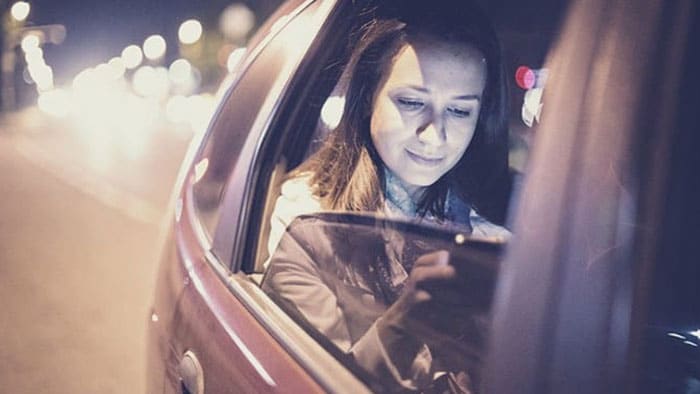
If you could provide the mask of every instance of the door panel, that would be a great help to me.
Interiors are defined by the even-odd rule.
[[[181,387],[173,387],[179,380],[178,366],[186,351],[193,352],[201,364],[206,392],[274,393],[281,392],[322,392],[320,388],[250,314],[232,294],[220,276],[206,259],[192,228],[183,223],[176,232],[179,258],[184,264],[176,264],[175,281],[183,283],[184,289],[178,302],[171,326],[168,360],[166,372],[166,381],[171,383],[166,392],[180,392]]]

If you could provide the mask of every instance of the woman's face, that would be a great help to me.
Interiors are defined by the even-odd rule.
[[[486,64],[481,52],[470,46],[458,45],[427,39],[422,39],[405,46],[398,53],[374,96],[370,127],[372,141],[385,166],[408,187],[428,186],[434,183],[460,160],[472,140],[482,102],[482,95],[486,81]]]

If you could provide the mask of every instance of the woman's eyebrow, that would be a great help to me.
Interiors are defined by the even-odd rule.
[[[480,101],[481,99],[481,95],[475,94],[470,94],[466,95],[462,95],[454,97],[454,99],[459,100],[473,100]]]
[[[414,85],[408,85],[404,86],[399,86],[391,91],[400,91],[406,89],[414,90],[421,93],[430,93],[429,89],[422,86]],[[472,100],[479,101],[481,100],[481,94],[465,94],[452,97],[455,100],[461,100],[468,101]]]
[[[424,87],[416,85],[406,85],[402,86],[398,86],[391,90],[396,91],[400,91],[406,89],[410,90],[414,90],[423,93],[429,93],[428,89]]]

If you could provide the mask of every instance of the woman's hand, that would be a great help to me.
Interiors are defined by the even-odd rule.
[[[417,342],[425,344],[436,354],[449,361],[450,365],[458,364],[460,368],[470,368],[479,362],[484,343],[485,319],[483,311],[475,305],[473,293],[470,297],[468,278],[458,272],[455,266],[450,263],[450,254],[446,251],[437,251],[419,257],[414,264],[400,298],[382,315],[379,332],[391,332],[394,337],[398,334],[411,337]]]

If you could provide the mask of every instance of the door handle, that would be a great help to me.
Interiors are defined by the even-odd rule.
[[[204,394],[204,380],[203,371],[200,363],[195,354],[191,350],[187,350],[183,356],[178,366],[178,372],[181,384],[181,387],[183,394]]]

